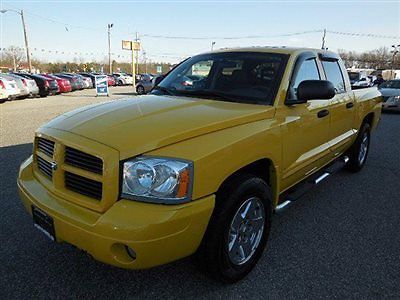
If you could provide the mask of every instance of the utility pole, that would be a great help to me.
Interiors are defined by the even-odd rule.
[[[111,51],[111,28],[113,27],[113,23],[109,24],[108,25],[108,48],[109,64],[109,73],[112,74],[112,68]]]
[[[394,64],[396,55],[399,53],[400,49],[400,44],[398,45],[392,45],[393,50],[390,52],[394,54],[392,56],[391,69],[391,79],[395,79],[394,68]]]
[[[139,50],[137,50],[136,53],[136,74],[139,74]],[[138,42],[139,40],[139,36],[138,32],[136,32],[136,36],[135,41]]]
[[[147,63],[146,52],[147,51],[143,50],[143,59],[145,70],[146,75],[148,72],[146,71],[148,71],[147,67]]]
[[[24,37],[26,49],[27,57],[27,61],[29,69],[29,72],[32,73],[32,68],[30,54],[28,42],[27,32],[26,25],[24,18],[23,10],[22,9],[20,13],[23,27],[24,35]]]
[[[325,45],[326,31],[326,29],[324,29],[323,31],[322,44],[321,50],[322,48],[322,50],[326,50]]]

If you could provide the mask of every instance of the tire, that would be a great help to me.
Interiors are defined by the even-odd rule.
[[[123,86],[124,84],[125,83],[121,80],[119,80],[118,83],[119,86]]]
[[[368,155],[370,146],[370,135],[371,129],[370,124],[364,123],[362,126],[360,131],[354,143],[351,147],[348,152],[349,161],[347,164],[347,169],[352,172],[359,172],[364,166],[367,160]]]
[[[237,282],[246,276],[254,267],[262,255],[267,242],[271,224],[272,210],[272,198],[269,186],[261,179],[252,175],[245,174],[236,177],[228,182],[217,194],[215,208],[207,229],[200,246],[195,256],[196,263],[202,269],[218,280],[229,283]],[[253,218],[248,217],[253,213]],[[245,212],[245,218],[242,217]],[[253,219],[252,223],[249,219]]]
[[[143,86],[141,85],[139,85],[139,87],[138,85],[136,89],[137,93],[137,94],[141,95],[145,94],[145,90]]]

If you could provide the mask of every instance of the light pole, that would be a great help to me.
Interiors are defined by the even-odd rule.
[[[10,9],[2,9],[1,11],[0,9],[0,13],[5,13],[9,11],[15,12],[19,14],[21,17],[23,28],[25,43],[27,59],[28,66],[29,68],[29,72],[32,73],[32,67],[31,63],[29,47],[28,42],[27,31],[25,22],[24,17],[23,10],[19,11]]]
[[[211,51],[213,51],[214,46],[216,43],[214,40],[211,44]]]
[[[393,53],[391,67],[391,79],[393,79],[394,79],[395,75],[394,76],[393,78],[392,78],[394,71],[394,64],[396,55],[398,54],[400,50],[399,51],[400,47],[400,43],[399,45],[392,45],[393,50],[390,52]]]
[[[109,24],[108,25],[108,48],[109,64],[109,73],[112,74],[112,68],[111,51],[111,28],[113,27],[113,23]]]

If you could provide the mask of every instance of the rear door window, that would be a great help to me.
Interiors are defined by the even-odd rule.
[[[336,93],[337,94],[344,93],[345,91],[345,85],[343,76],[339,65],[337,61],[324,61],[323,59],[322,63],[323,67],[327,80],[331,82],[334,86]]]

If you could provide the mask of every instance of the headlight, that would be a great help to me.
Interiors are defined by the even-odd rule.
[[[387,99],[386,103],[393,104],[391,105],[396,105],[400,104],[400,96],[391,96],[391,97]]]
[[[135,200],[171,204],[175,204],[190,201],[191,197],[193,178],[193,166],[192,162],[176,159],[152,157],[140,157],[124,162],[123,167],[122,197]]]

